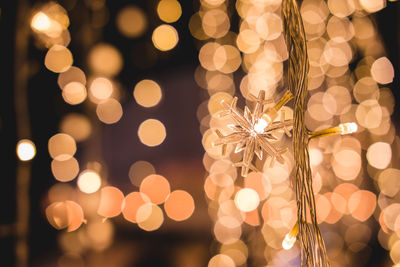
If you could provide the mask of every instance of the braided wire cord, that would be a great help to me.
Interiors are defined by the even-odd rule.
[[[289,54],[287,79],[288,87],[294,96],[293,152],[296,163],[295,176],[295,187],[297,207],[297,215],[299,227],[299,238],[302,249],[301,256],[301,262],[302,266],[317,266],[326,267],[330,266],[327,255],[325,245],[318,224],[316,216],[315,198],[312,186],[312,176],[309,157],[308,146],[308,132],[305,125],[305,115],[307,95],[307,76],[309,69],[309,64],[307,52],[307,46],[303,22],[298,7],[297,0],[282,0],[282,10],[285,38]]]

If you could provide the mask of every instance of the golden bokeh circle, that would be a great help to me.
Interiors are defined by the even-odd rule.
[[[154,119],[148,119],[141,123],[138,130],[138,135],[141,142],[146,145],[150,147],[152,147],[160,145],[165,140],[166,136],[166,129],[164,125],[161,121]]]
[[[175,0],[162,0],[158,3],[157,7],[157,11],[159,18],[165,22],[170,23],[176,22],[179,19],[182,14],[182,10],[181,6],[179,2]]]
[[[155,81],[146,79],[137,83],[134,88],[133,93],[135,99],[138,104],[144,107],[152,107],[158,104],[160,101],[162,97],[162,91],[160,87]]]
[[[159,26],[153,31],[152,38],[153,43],[156,48],[161,51],[167,51],[173,49],[177,44],[179,40],[178,32],[176,30],[173,26],[165,24]]]
[[[112,124],[118,122],[121,118],[123,114],[122,106],[121,105],[116,99],[111,98],[101,102],[97,105],[96,112],[97,115],[100,121],[107,124]]]
[[[121,34],[129,38],[135,38],[140,36],[146,31],[148,24],[146,15],[143,10],[138,7],[134,5],[130,5],[121,9],[118,13],[116,19],[116,25]]]
[[[48,51],[45,57],[45,61],[44,63],[47,68],[51,71],[58,73],[61,73],[66,71],[72,66],[73,62],[73,58],[72,54],[69,49],[64,46],[60,45],[53,45]]]

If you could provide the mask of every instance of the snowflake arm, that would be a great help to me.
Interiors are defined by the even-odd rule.
[[[225,155],[228,144],[236,144],[235,153],[243,152],[242,162],[238,164],[242,169],[241,173],[243,177],[246,177],[249,171],[256,169],[252,163],[255,155],[262,161],[264,153],[272,157],[271,165],[275,159],[282,163],[284,160],[282,155],[287,149],[279,149],[271,142],[277,140],[273,133],[278,130],[283,130],[289,136],[291,136],[289,128],[293,123],[293,119],[285,120],[285,113],[282,111],[279,121],[274,121],[277,116],[279,111],[284,104],[293,97],[288,91],[279,102],[273,107],[264,112],[264,105],[272,103],[272,100],[265,100],[265,91],[260,91],[257,98],[251,95],[249,98],[256,102],[252,113],[249,108],[245,105],[243,113],[236,107],[237,103],[237,96],[233,99],[231,105],[224,101],[221,103],[225,109],[220,116],[225,116],[230,115],[236,124],[227,126],[234,132],[225,136],[218,130],[215,131],[219,139],[212,144],[216,146],[222,145],[222,151]]]

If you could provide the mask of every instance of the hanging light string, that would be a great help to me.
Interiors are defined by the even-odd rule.
[[[305,32],[303,23],[296,0],[283,0],[282,5],[282,12],[285,38],[289,54],[287,81],[288,87],[294,96],[294,114],[293,137],[293,151],[296,164],[295,169],[295,187],[297,207],[298,229],[298,234],[300,242],[302,248],[301,257],[302,266],[330,266],[328,259],[324,242],[317,222],[315,200],[312,185],[312,176],[308,149],[309,133],[306,128],[305,123],[305,116],[307,93],[307,77],[309,69]]]

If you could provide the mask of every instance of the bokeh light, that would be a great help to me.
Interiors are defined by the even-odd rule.
[[[33,30],[37,33],[43,34],[51,39],[56,39],[62,35],[66,30],[70,23],[68,15],[65,9],[60,5],[54,2],[49,2],[42,6],[40,11],[36,12],[32,17],[31,22],[31,26]],[[42,37],[44,36],[40,36],[40,39],[45,42],[46,41],[50,43],[48,39]]]
[[[61,45],[53,45],[48,51],[45,57],[45,61],[44,63],[46,67],[50,70],[54,72],[59,73],[66,71],[71,67],[73,63],[73,59],[72,54],[69,49]]]
[[[97,117],[98,115],[99,120],[106,124],[113,124],[119,121],[121,118],[123,114],[122,106],[121,105],[118,101],[118,100],[111,98],[109,98],[109,99],[101,101],[97,106],[96,111]]]
[[[174,27],[170,25],[164,24],[159,26],[153,31],[152,38],[153,43],[156,48],[161,51],[167,51],[173,49],[177,44],[179,40],[178,33]]]
[[[42,12],[37,12],[33,17],[31,21],[31,27],[38,31],[44,31],[48,30],[51,26],[51,22],[49,17],[45,14]]]
[[[121,34],[129,38],[135,38],[140,36],[144,33],[148,26],[147,17],[143,10],[138,7],[134,5],[128,5],[120,10],[117,15],[116,19],[116,23],[117,27]]]
[[[74,199],[76,195],[76,192],[72,186],[68,183],[55,183],[49,190],[47,196],[48,194],[48,199],[50,203],[59,202],[66,201],[64,200]]]
[[[258,34],[254,31],[249,29],[240,32],[237,39],[237,45],[240,51],[244,53],[248,54],[256,52],[259,48],[261,41]]]
[[[98,77],[93,80],[90,85],[89,90],[89,91],[93,97],[94,96],[97,100],[105,100],[109,98],[112,94],[114,90],[112,82],[108,79],[103,77]]]
[[[386,143],[382,142],[376,142],[369,147],[367,151],[367,155],[366,156],[369,164],[374,167],[378,169],[384,169],[390,164],[392,156],[392,151],[390,145]]]
[[[259,204],[260,200],[260,199],[257,193],[254,189],[248,188],[244,188],[237,192],[236,196],[235,197],[235,203],[238,209],[245,212],[249,212],[257,208]]]
[[[122,212],[124,218],[129,221],[133,223],[137,223],[136,217],[138,209],[142,206],[147,203],[151,203],[150,198],[146,195],[144,193],[138,192],[132,192],[126,196],[124,200]]]
[[[60,124],[60,131],[69,135],[73,138],[78,142],[84,141],[85,140],[91,135],[92,131],[92,126],[90,121],[87,116],[77,113],[68,113],[62,120]]]
[[[220,38],[226,35],[228,32],[230,26],[230,22],[229,18],[226,13],[222,10],[218,9],[210,9],[203,15],[202,20],[202,26],[204,33],[210,37],[215,38]]]
[[[236,266],[240,266],[246,262],[248,256],[249,250],[247,246],[242,240],[238,240],[238,241],[232,244],[223,244],[220,249],[221,254],[227,255],[228,256],[233,260],[236,265]]]
[[[164,206],[165,211],[168,217],[176,221],[182,221],[187,219],[193,214],[195,207],[194,201],[192,196],[187,192],[182,190],[176,190],[171,193],[166,200]]]
[[[398,169],[391,168],[387,168],[380,173],[378,177],[378,184],[381,192],[386,195],[390,197],[395,197],[395,195],[399,192],[400,188],[400,179],[397,178],[400,177],[400,170]]]
[[[65,160],[60,160],[54,159],[51,163],[51,167],[52,173],[55,179],[61,182],[67,182],[72,180],[78,175],[79,171],[79,164],[77,160],[73,157],[70,158]]]
[[[208,263],[208,267],[235,267],[235,263],[232,258],[224,254],[220,254],[213,256]]]
[[[156,230],[161,227],[161,226],[164,221],[164,217],[163,212],[159,206],[153,204],[147,203],[146,203],[139,208],[137,212],[136,219],[138,222],[138,226],[142,229],[146,231],[152,231]],[[148,214],[148,211],[150,207],[150,214]]]
[[[27,139],[23,139],[18,142],[16,147],[16,151],[18,158],[22,161],[28,161],[34,158],[36,154],[36,149],[35,144],[31,141]]]
[[[114,229],[113,225],[110,221],[106,220],[107,221],[95,221],[90,224],[88,224],[87,229],[87,235],[89,243],[92,243],[91,248],[96,251],[102,251],[106,249],[112,244],[114,235]]]
[[[84,72],[79,68],[75,66],[71,66],[68,70],[59,74],[57,82],[60,88],[62,89],[68,84],[72,82],[78,82],[82,84],[82,85],[86,85],[86,76]]]
[[[153,174],[148,176],[144,179],[140,185],[140,191],[149,197],[152,203],[157,204],[163,204],[170,194],[170,185],[168,180],[164,177],[160,175]]]
[[[372,13],[376,12],[380,10],[386,6],[386,1],[382,0],[360,0],[360,3],[362,7],[363,7],[365,11]]]
[[[216,114],[220,111],[222,111],[225,109],[222,103],[223,102],[229,104],[231,103],[233,98],[230,94],[224,92],[220,92],[211,96],[211,97],[208,103],[208,109],[210,114],[212,115]]]
[[[219,242],[223,244],[231,244],[236,242],[239,240],[242,233],[241,222],[236,218],[229,216],[222,216],[221,218],[220,216],[214,226],[214,233],[215,237],[218,241]]]
[[[176,22],[180,17],[182,13],[182,11],[181,6],[179,2],[175,0],[162,0],[158,3],[157,7],[157,11],[159,18],[165,22],[170,23]]]
[[[135,99],[138,104],[144,107],[152,107],[158,104],[160,101],[162,97],[162,91],[160,87],[156,82],[151,80],[146,79],[141,81],[136,84],[133,91],[133,95]]]
[[[155,167],[150,163],[146,161],[137,161],[130,166],[129,173],[129,178],[132,184],[138,187],[139,187],[143,179],[152,174],[156,173]]]
[[[48,148],[50,156],[54,159],[60,160],[61,161],[66,160],[72,157],[75,153],[77,148],[76,147],[76,143],[74,139],[69,135],[64,133],[58,133],[50,138],[48,142]]]
[[[166,136],[166,130],[164,124],[158,120],[154,119],[148,119],[140,124],[139,126],[138,133],[139,138],[142,143],[150,147],[152,147],[160,145],[165,140]]]
[[[63,87],[62,95],[65,102],[72,105],[76,105],[81,103],[86,99],[87,95],[86,87],[81,83],[79,82],[70,82]]]
[[[59,230],[66,228],[68,232],[75,231],[80,227],[84,220],[84,216],[83,211],[81,206],[75,202],[67,200],[62,202],[55,202],[50,205],[46,208],[46,216],[50,224],[55,228]]]
[[[100,196],[100,202],[98,207],[97,212],[101,217],[108,218],[118,216],[122,211],[123,203],[124,199],[125,199],[123,194],[118,188],[111,186],[106,186],[101,189]]]
[[[104,43],[100,43],[93,47],[90,51],[88,56],[88,60],[89,66],[94,73],[98,75],[113,76],[117,75],[121,70],[123,66],[123,59],[120,53],[117,48],[110,44]]]
[[[260,200],[264,200],[270,195],[272,188],[271,184],[270,179],[269,179],[261,173],[252,172],[247,175],[247,176],[244,182],[245,189],[246,188],[250,188],[256,191],[260,199]]]
[[[349,210],[354,218],[362,222],[367,220],[373,213],[375,211],[376,205],[376,198],[375,194],[369,191],[365,190],[360,190],[355,192],[351,195],[351,196],[348,203]]]
[[[392,82],[394,78],[394,69],[392,64],[388,58],[386,57],[382,57],[376,60],[375,60],[371,67],[371,74],[375,81],[381,84],[387,84]]]
[[[280,16],[279,16],[274,13],[266,13],[258,17],[256,23],[256,31],[259,35],[262,38],[266,40],[273,40],[277,38],[281,35],[283,29],[282,28],[282,22]]]
[[[85,170],[80,173],[80,174],[77,181],[78,188],[83,192],[89,194],[93,193],[99,190],[99,189],[101,185],[101,179],[98,173],[92,170]]]

